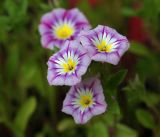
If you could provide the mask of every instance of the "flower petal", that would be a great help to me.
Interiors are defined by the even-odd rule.
[[[77,9],[72,9],[68,10],[60,8],[59,8],[47,13],[43,16],[42,16],[40,25],[39,26],[39,32],[41,36],[41,42],[43,47],[46,48],[53,49],[54,46],[61,48],[63,47],[66,40],[76,40],[78,35],[79,34],[81,30],[88,30],[90,27],[89,23],[85,16]]]
[[[123,54],[127,51],[129,47],[129,43],[126,37],[122,35],[121,35],[115,30],[111,28],[106,26],[98,25],[95,29],[83,32],[79,34],[80,40],[85,49],[86,48],[92,60],[98,61],[111,63],[112,64],[117,65],[119,61]]]
[[[65,101],[64,99],[62,111],[67,114],[69,114],[73,116],[76,123],[79,124],[84,124],[88,122],[94,115],[98,115],[105,112],[107,107],[103,93],[103,88],[102,88],[100,80],[96,77],[95,77],[88,80],[84,80],[83,82],[79,83],[76,85],[71,87],[69,91],[66,96]]]

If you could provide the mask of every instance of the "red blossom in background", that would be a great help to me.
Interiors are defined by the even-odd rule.
[[[68,0],[69,7],[71,8],[76,7],[81,0]]]
[[[130,40],[133,40],[141,43],[145,43],[147,39],[147,36],[146,31],[144,26],[144,22],[142,18],[138,16],[134,16],[129,18],[128,29],[128,36]],[[138,10],[144,5],[141,5],[141,3],[136,3],[134,4],[133,5],[133,9]]]
[[[88,0],[88,1],[90,5],[91,6],[95,6],[99,4],[101,0]]]

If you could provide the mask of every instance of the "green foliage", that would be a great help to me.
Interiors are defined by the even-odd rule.
[[[6,65],[7,70],[6,70],[8,73],[8,79],[12,79],[15,75],[18,69],[19,63],[19,50],[17,45],[14,45],[9,49],[8,54],[10,56],[8,56],[6,64],[7,66]]]
[[[27,122],[28,123],[31,116],[35,110],[36,108],[36,99],[33,97],[31,97],[25,102],[24,103],[18,111],[14,120],[13,125],[13,131],[16,137],[20,137],[24,136],[24,133],[27,126]]]
[[[156,105],[160,102],[160,96],[154,93],[148,93],[150,92],[146,93],[144,97],[142,99],[146,104],[147,106],[152,107]]]
[[[76,127],[75,122],[74,123],[73,119],[65,119],[61,121],[60,121],[57,128],[59,132],[63,132],[67,130],[72,129]]]
[[[126,94],[127,96],[128,103],[134,104],[140,101],[142,101],[140,100],[144,97],[146,93],[145,88],[143,84],[140,80],[138,76],[136,76],[134,80],[130,81],[129,85],[123,89],[128,93]]]
[[[150,56],[151,53],[150,52],[147,48],[148,47],[144,47],[146,46],[139,43],[133,42],[132,41],[131,46],[129,50],[130,52],[135,54],[141,56],[145,57]]]
[[[138,12],[131,8],[126,7],[122,9],[122,15],[126,17],[137,16],[138,14]]]
[[[159,21],[160,9],[160,4],[159,0],[155,0],[149,1],[151,0],[145,0],[144,5],[144,9],[143,7],[142,13],[141,13],[145,20],[149,21],[150,27],[152,27],[153,33],[157,33],[159,25]]]
[[[137,132],[134,130],[125,125],[121,124],[117,124],[117,126],[116,137],[138,137]]]
[[[89,128],[88,133],[88,137],[100,137],[98,136],[105,137],[109,137],[108,130],[104,123],[100,122],[96,122],[98,123],[95,123]]]
[[[157,42],[160,46],[158,37],[160,29],[159,23],[160,5],[160,0],[142,0],[142,9],[136,10],[131,6],[136,1],[121,0],[107,1],[103,0],[98,2],[95,7],[87,1],[79,1],[77,6],[87,17],[93,27],[97,26],[99,23],[113,27],[119,32],[127,36],[131,33],[128,27],[128,22],[134,15],[144,19],[144,28],[147,28],[147,42],[143,44],[137,41],[130,42],[130,48],[128,54],[124,54],[123,58],[117,66],[110,65],[106,63],[95,62],[93,61],[86,74],[83,78],[99,74],[101,79],[107,104],[107,111],[103,114],[94,118],[86,125],[76,125],[73,120],[68,115],[64,115],[61,110],[63,100],[69,87],[59,87],[49,86],[46,78],[47,72],[47,67],[46,62],[51,55],[60,49],[55,48],[53,52],[42,48],[40,42],[40,37],[38,33],[38,26],[42,15],[58,6],[68,8],[70,8],[69,1],[63,0],[50,0],[46,1],[42,0],[6,0],[1,2],[0,15],[0,95],[0,137],[10,137],[5,131],[1,130],[5,127],[10,134],[16,137],[66,137],[133,137],[142,136],[147,131],[146,128],[150,129],[151,136],[160,137],[160,113],[159,109],[160,97],[160,70],[160,61],[159,47],[153,44]],[[132,26],[136,29],[138,26]]]
[[[139,109],[137,110],[136,111],[136,115],[139,122],[145,127],[151,129],[155,128],[155,123],[152,116],[148,111],[140,109]]]
[[[120,71],[110,76],[110,77],[106,85],[108,89],[109,88],[110,90],[114,90],[115,89],[121,84],[125,77],[127,73],[127,70],[123,69],[125,70],[120,70]]]
[[[159,64],[157,59],[156,54],[153,54],[146,45],[141,44],[136,42],[132,42],[131,45],[130,49],[129,50],[130,52],[140,57],[136,65],[137,71],[138,72],[140,76],[145,78],[151,76],[151,75],[155,75],[159,74]],[[148,65],[149,64],[151,65]]]

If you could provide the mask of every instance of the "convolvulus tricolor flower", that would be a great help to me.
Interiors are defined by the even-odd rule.
[[[90,27],[89,23],[85,16],[77,9],[73,9],[67,10],[59,8],[58,8],[46,14],[42,17],[41,22],[39,26],[39,31],[41,35],[41,40],[42,46],[46,48],[53,49],[54,46],[56,46],[60,48],[63,47],[65,41],[68,40],[72,40],[76,39],[81,30],[89,29]]]
[[[106,104],[103,92],[103,89],[100,80],[97,78],[92,78],[90,79],[82,82],[76,85],[71,87],[71,88],[67,94],[65,99],[63,103],[63,106],[62,111],[73,116],[76,123],[80,124],[84,124],[90,120],[92,116],[101,114],[105,112],[106,110],[107,104]]]
[[[87,31],[83,31],[80,35],[80,40],[83,46],[88,50],[92,60],[106,62],[116,65],[117,65],[121,57],[124,53],[124,52],[128,50],[129,46],[129,43],[126,37],[121,35],[115,30],[111,28],[106,26],[98,25],[95,29]]]
[[[81,81],[81,76],[86,72],[91,60],[86,50],[82,48],[82,46],[76,41],[66,41],[63,48],[58,52],[51,56],[47,64],[48,64],[48,76],[47,76],[49,84],[52,85],[74,85]]]

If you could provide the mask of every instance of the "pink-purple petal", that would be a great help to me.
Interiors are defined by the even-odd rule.
[[[56,46],[60,48],[62,48],[63,47],[66,40],[73,40],[77,39],[77,38],[79,34],[82,30],[88,30],[90,27],[89,23],[85,16],[77,9],[72,9],[68,10],[60,8],[58,8],[42,16],[40,24],[38,29],[41,36],[41,43],[44,48],[46,48],[53,49],[55,45]],[[65,39],[58,38],[55,33],[55,28],[58,24],[58,26],[62,24],[67,24],[65,23],[72,24],[74,29],[74,33],[69,36]]]
[[[88,51],[90,56],[92,60],[98,61],[111,63],[112,64],[117,65],[119,61],[123,54],[127,51],[129,47],[129,43],[126,37],[118,33],[116,30],[106,26],[98,25],[96,28],[88,31],[82,32],[80,34],[79,39],[82,44],[87,50]],[[99,44],[98,42],[102,42],[103,39],[106,43],[106,45],[110,45],[111,43],[111,51],[100,51],[97,46]],[[97,42],[97,45],[96,44]]]
[[[48,68],[48,74],[47,78],[50,85],[66,85],[70,86],[75,85],[81,81],[81,76],[85,74],[89,65],[91,61],[91,60],[88,55],[86,49],[82,50],[82,46],[76,41],[67,41],[63,44],[65,45],[61,50],[50,57],[48,63],[47,62]],[[76,64],[76,65],[73,71],[70,71],[66,72],[64,67],[62,66],[67,63],[69,59],[73,60]]]
[[[101,114],[105,112],[107,107],[107,105],[105,101],[105,98],[103,94],[103,89],[100,80],[96,77],[92,78],[88,80],[85,80],[80,83],[79,83],[76,85],[71,87],[69,91],[66,96],[65,101],[64,99],[62,111],[63,112],[67,114],[72,115],[75,121],[75,123],[80,124],[84,124],[88,122],[93,116]],[[84,94],[85,95],[89,94],[92,96],[93,104],[92,104],[86,108],[83,108],[82,110],[82,106],[78,103],[82,97],[80,96]],[[76,103],[75,101],[76,99]]]
[[[90,112],[86,113],[80,113],[79,111],[75,111],[73,114],[74,119],[76,124],[85,124],[91,119],[92,115]]]
[[[104,101],[103,104],[96,105],[94,108],[93,110],[92,108],[92,111],[93,115],[98,115],[104,113],[106,111],[107,105]]]

